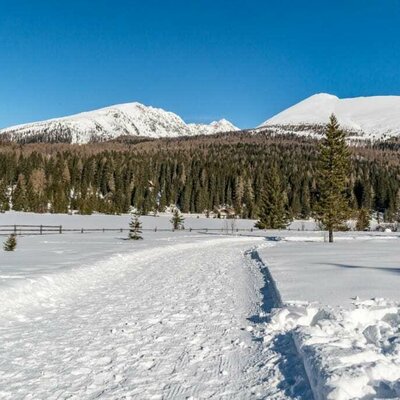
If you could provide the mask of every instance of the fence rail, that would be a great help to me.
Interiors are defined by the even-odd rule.
[[[61,225],[0,225],[0,235],[8,235],[12,234],[19,235],[37,235],[54,234],[77,233],[91,233],[100,232],[104,233],[109,232],[117,232],[121,233],[125,232],[129,232],[129,228],[65,228]],[[237,232],[252,232],[259,229],[249,228],[226,228],[189,228],[177,230],[178,231],[193,232],[228,232],[232,233]],[[171,228],[161,228],[156,227],[152,228],[146,228],[140,229],[144,232],[172,232],[177,231]]]

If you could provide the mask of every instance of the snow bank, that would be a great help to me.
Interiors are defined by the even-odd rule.
[[[313,304],[301,302],[290,304],[281,309],[276,309],[271,317],[269,327],[272,332],[291,332],[304,364],[316,400],[329,399],[342,400],[376,398],[400,398],[400,303],[391,302],[381,299],[374,299],[367,301],[355,301],[352,309],[339,309],[321,308]]]

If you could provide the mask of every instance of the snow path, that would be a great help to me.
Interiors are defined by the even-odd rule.
[[[261,324],[263,276],[258,266],[244,251],[261,240],[254,238],[212,238],[205,236],[187,243],[159,246],[113,257],[94,267],[70,272],[77,275],[81,284],[70,285],[66,291],[57,291],[49,302],[45,297],[43,304],[17,308],[13,317],[8,314],[0,314],[0,397],[6,399],[93,399],[98,398],[121,399],[203,399],[207,398],[230,399],[264,398],[273,399],[309,398],[306,385],[297,366],[290,366],[290,360],[295,360],[288,337],[264,339],[265,324]],[[288,364],[293,380],[287,379]]]

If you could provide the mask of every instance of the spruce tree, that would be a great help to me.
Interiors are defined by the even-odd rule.
[[[318,202],[315,215],[317,220],[321,222],[324,227],[329,233],[329,242],[333,242],[333,231],[343,229],[345,221],[349,216],[349,208],[346,190],[347,186],[347,178],[349,174],[350,159],[349,152],[345,137],[345,132],[341,130],[336,117],[332,114],[325,131],[325,135],[319,145],[318,182]]]
[[[2,181],[0,181],[0,213],[2,213],[9,210],[9,204],[8,189],[6,184]]]
[[[285,208],[285,199],[284,194],[279,176],[278,171],[275,165],[272,165],[269,169],[264,189],[261,195],[261,206],[258,215],[259,219],[255,226],[260,229],[285,229],[289,220]]]
[[[171,222],[174,230],[184,229],[183,225],[184,219],[178,208],[176,208],[174,209],[172,217],[170,221]]]
[[[26,196],[26,190],[25,179],[23,175],[19,174],[17,183],[15,188],[13,191],[12,196],[12,200],[13,210],[18,211],[26,211],[28,208]]]
[[[134,214],[131,219],[129,226],[130,230],[129,231],[129,239],[134,240],[139,240],[144,238],[141,236],[142,230],[141,232],[142,226],[142,225],[139,219],[139,215],[138,214]]]
[[[14,251],[17,245],[16,235],[15,234],[11,234],[4,243],[3,247],[5,251]]]
[[[370,211],[366,208],[361,208],[358,212],[356,226],[356,230],[358,231],[362,231],[367,230],[370,226],[370,219],[371,215]]]

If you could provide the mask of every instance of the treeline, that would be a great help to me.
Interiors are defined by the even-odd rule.
[[[123,213],[134,207],[143,214],[163,210],[170,205],[177,205],[181,211],[200,213],[228,207],[243,218],[257,218],[267,177],[273,165],[279,176],[283,201],[288,214],[292,217],[308,218],[313,212],[318,197],[318,189],[316,181],[317,157],[316,140],[294,137],[272,137],[264,134],[242,133],[238,134],[223,134],[211,137],[153,140],[138,142],[128,140],[79,146],[66,144],[34,144],[20,145],[4,143],[0,145],[0,207],[2,211],[10,209],[22,211],[65,213],[71,210],[76,210],[85,215],[95,211],[105,213]],[[351,206],[354,210],[362,208],[380,212],[387,221],[397,219],[400,206],[400,154],[390,146],[375,146],[352,148],[352,171],[349,177],[348,195]]]

